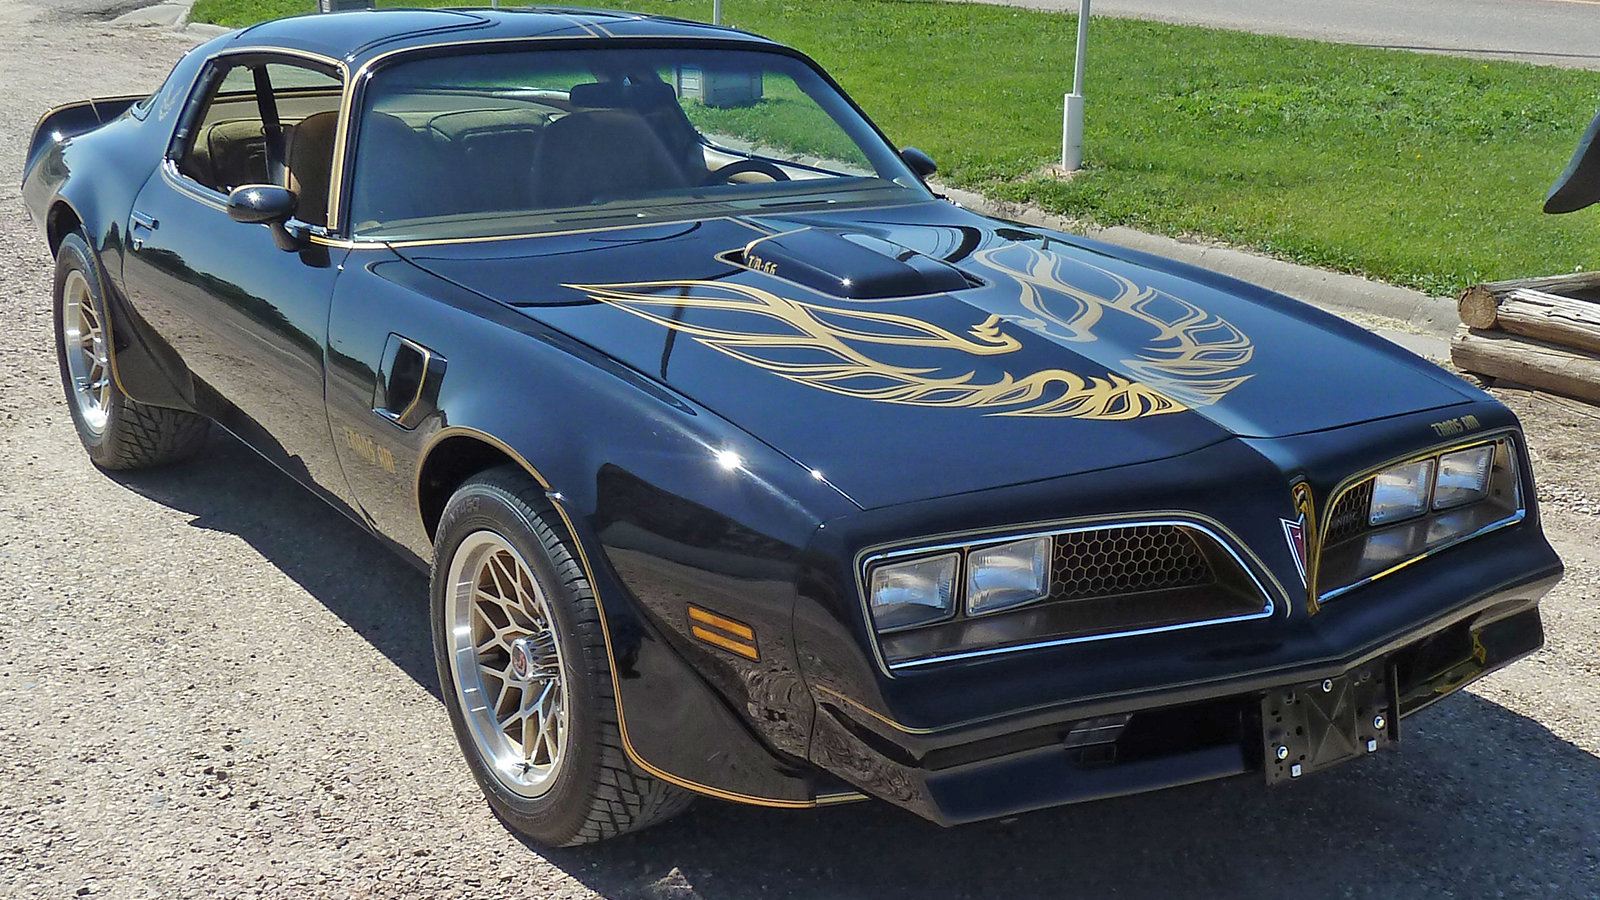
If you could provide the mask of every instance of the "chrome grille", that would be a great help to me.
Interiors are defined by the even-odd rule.
[[[1332,545],[1356,536],[1368,527],[1370,508],[1374,490],[1374,481],[1369,479],[1345,493],[1330,513],[1326,544]]]
[[[1077,600],[1206,585],[1214,581],[1214,574],[1203,552],[1187,531],[1175,525],[1139,525],[1065,533],[1057,536],[1052,573],[1052,600]]]

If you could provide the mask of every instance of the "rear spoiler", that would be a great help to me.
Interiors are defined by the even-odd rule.
[[[1600,114],[1597,114],[1584,133],[1577,148],[1563,173],[1558,178],[1548,194],[1543,207],[1544,212],[1556,214],[1576,211],[1600,201],[1600,140]]]
[[[25,172],[30,170],[39,156],[50,143],[63,141],[71,137],[95,130],[121,115],[129,108],[150,95],[132,95],[89,99],[63,105],[50,110],[43,115],[36,126],[26,158]]]

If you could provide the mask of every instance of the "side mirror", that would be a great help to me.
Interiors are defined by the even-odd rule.
[[[1597,115],[1587,128],[1566,168],[1547,195],[1543,208],[1546,213],[1566,213],[1582,209],[1600,200],[1600,115]]]
[[[237,187],[228,195],[227,212],[234,221],[250,224],[266,224],[270,227],[275,244],[280,249],[291,252],[304,249],[308,244],[308,225],[292,218],[297,204],[297,195],[286,188],[264,184],[253,184]]]
[[[227,201],[227,212],[234,221],[250,224],[261,224],[282,223],[293,215],[297,201],[296,195],[287,188],[263,184],[250,184],[235,188],[229,195]]]
[[[920,179],[925,180],[937,172],[937,166],[933,159],[922,151],[914,147],[906,147],[899,152],[902,160]]]

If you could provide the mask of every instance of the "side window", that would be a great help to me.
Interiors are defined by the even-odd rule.
[[[189,139],[176,158],[179,173],[206,187],[224,194],[244,184],[276,184],[294,190],[299,196],[296,216],[312,224],[325,225],[334,146],[342,86],[340,79],[329,72],[296,63],[262,60],[258,57],[226,67],[212,83],[214,87],[191,128]]]

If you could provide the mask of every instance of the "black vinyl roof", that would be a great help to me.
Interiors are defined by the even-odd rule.
[[[354,69],[374,57],[403,49],[450,43],[541,38],[606,39],[651,38],[713,39],[771,46],[771,41],[742,32],[703,23],[634,13],[562,7],[517,7],[505,9],[471,8],[431,9],[375,9],[299,16],[260,23],[219,39],[233,50],[251,47],[298,49],[346,61]]]

